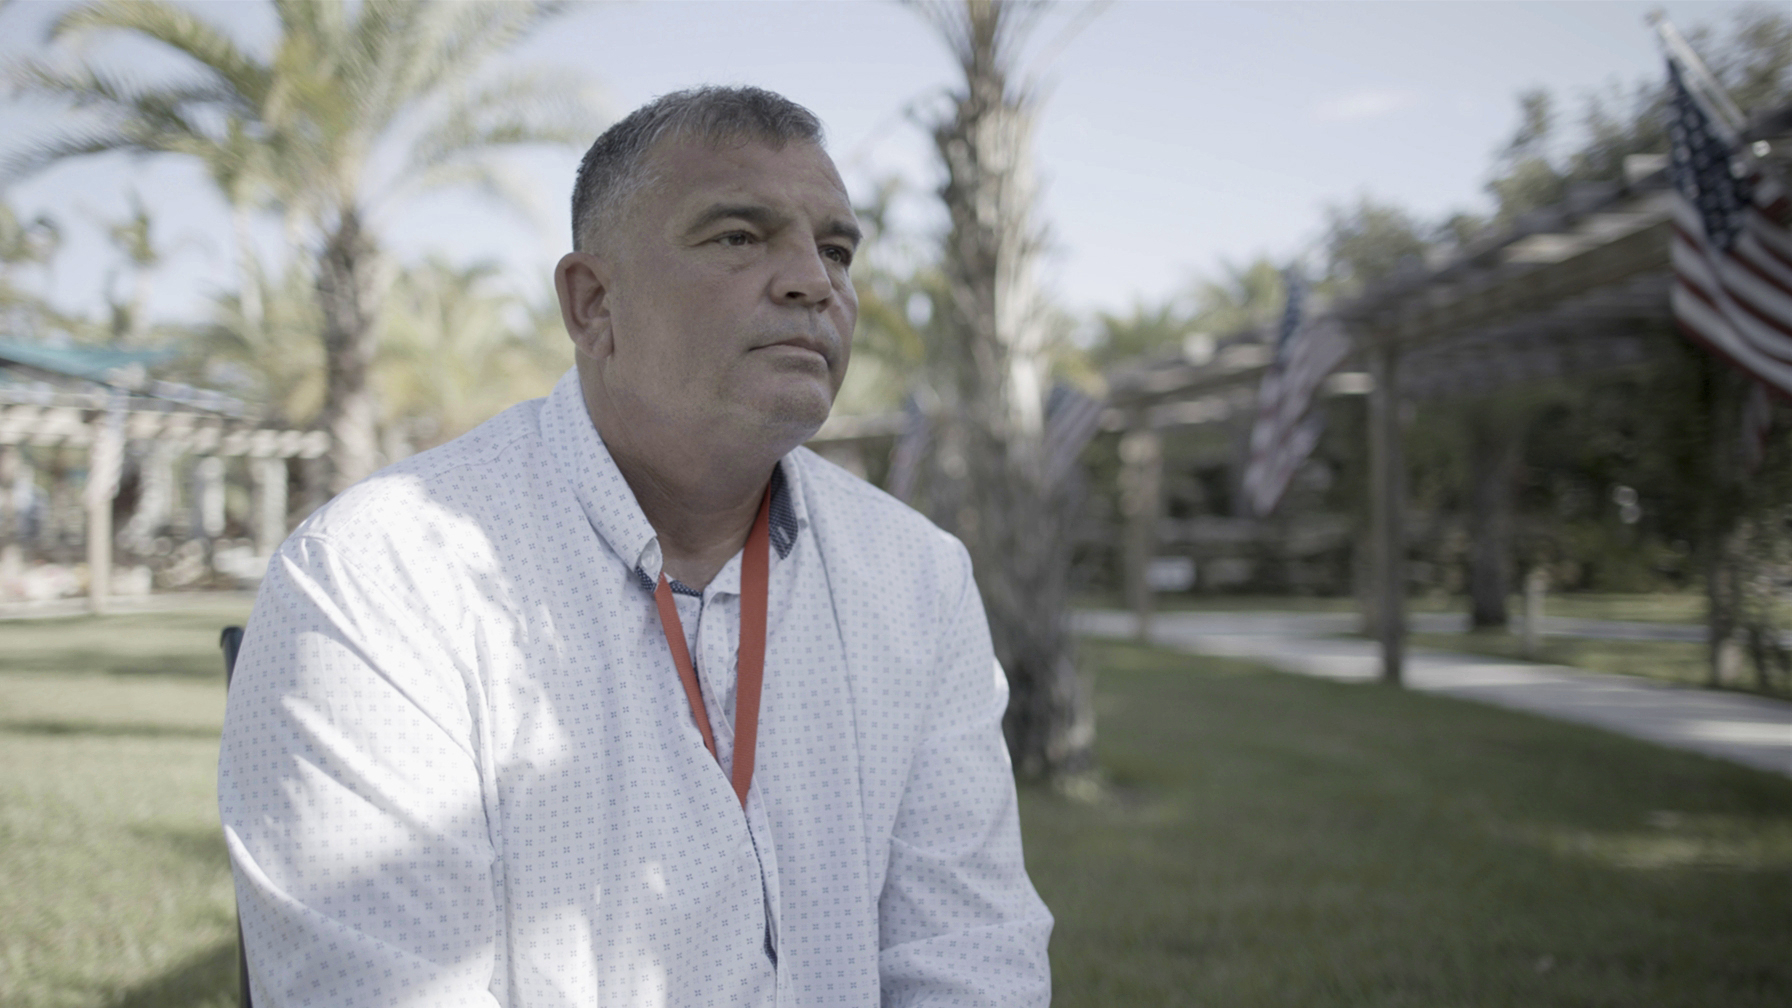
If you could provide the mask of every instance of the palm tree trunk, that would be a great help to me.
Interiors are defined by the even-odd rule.
[[[952,117],[936,127],[935,141],[948,175],[941,194],[952,221],[942,263],[950,290],[929,363],[944,408],[938,420],[939,442],[928,477],[935,506],[934,518],[961,536],[971,554],[996,650],[1012,689],[1004,730],[1018,773],[1065,782],[1084,779],[1093,768],[1094,722],[1090,698],[1077,672],[1066,614],[1070,545],[1067,497],[1046,483],[1044,433],[1046,318],[1033,275],[1041,238],[1033,218],[1034,186],[1030,162],[1031,104],[1008,88],[1004,55],[1006,5],[973,1],[952,15],[961,19],[946,27],[967,78]]]
[[[369,380],[376,346],[375,319],[375,276],[378,251],[363,228],[358,211],[351,206],[341,212],[336,227],[330,234],[318,262],[317,290],[323,321],[323,337],[326,360],[326,395],[319,423],[332,435],[330,490],[336,494],[371,473],[378,466],[377,408]]]

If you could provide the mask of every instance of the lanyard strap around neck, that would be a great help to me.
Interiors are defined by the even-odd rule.
[[[770,489],[769,485],[742,553],[739,642],[731,783],[744,809],[753,772],[765,650],[768,601]],[[662,570],[654,593],[663,631],[696,723],[709,753],[720,762],[714,736],[668,579]]]

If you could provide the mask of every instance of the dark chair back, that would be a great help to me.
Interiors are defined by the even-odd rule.
[[[233,625],[224,627],[220,636],[220,644],[223,654],[228,691],[243,636],[243,627]],[[252,1001],[249,974],[239,912],[238,927],[239,1002],[242,1008],[252,1008]]]

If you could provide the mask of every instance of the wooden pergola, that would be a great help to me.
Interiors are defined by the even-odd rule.
[[[1641,360],[1648,333],[1671,328],[1669,247],[1674,199],[1657,158],[1632,158],[1626,183],[1577,187],[1562,204],[1524,216],[1507,232],[1481,240],[1441,266],[1394,277],[1338,309],[1370,374],[1371,550],[1383,680],[1398,683],[1403,677],[1407,616],[1405,599],[1407,538],[1404,445],[1400,404],[1403,400],[1489,392],[1500,387],[1602,371]]]
[[[1326,394],[1367,394],[1371,447],[1371,564],[1374,606],[1386,680],[1402,678],[1406,635],[1407,521],[1402,402],[1474,396],[1505,388],[1605,372],[1641,361],[1649,341],[1671,328],[1669,246],[1673,197],[1660,156],[1631,157],[1624,183],[1576,185],[1561,204],[1525,215],[1503,232],[1487,236],[1442,262],[1416,263],[1330,311],[1343,322],[1356,348],[1344,367],[1326,381]],[[1167,430],[1251,415],[1272,351],[1265,333],[1245,332],[1125,366],[1108,374],[1109,396],[1101,427],[1119,435],[1128,596],[1143,634],[1151,620],[1152,598],[1144,572],[1163,535],[1161,435]],[[849,453],[891,440],[901,428],[900,416],[836,417],[811,442],[824,452]]]
[[[21,446],[70,447],[87,451],[88,475],[83,495],[90,609],[104,613],[110,592],[113,543],[112,513],[125,454],[132,444],[170,482],[174,461],[181,456],[198,456],[195,472],[204,488],[201,495],[222,505],[225,458],[247,458],[255,490],[254,527],[258,555],[268,555],[287,533],[287,458],[318,458],[330,449],[329,434],[262,426],[237,400],[213,391],[143,378],[141,368],[99,366],[76,355],[28,345],[0,344],[0,369],[28,380],[0,383],[0,468],[8,492],[17,472],[17,452]],[[13,494],[0,491],[0,534],[17,537],[20,517],[12,513]]]

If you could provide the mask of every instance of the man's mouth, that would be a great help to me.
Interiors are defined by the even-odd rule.
[[[825,361],[831,361],[830,349],[824,341],[805,337],[795,337],[762,346],[760,349],[785,348],[808,351],[819,356]]]

